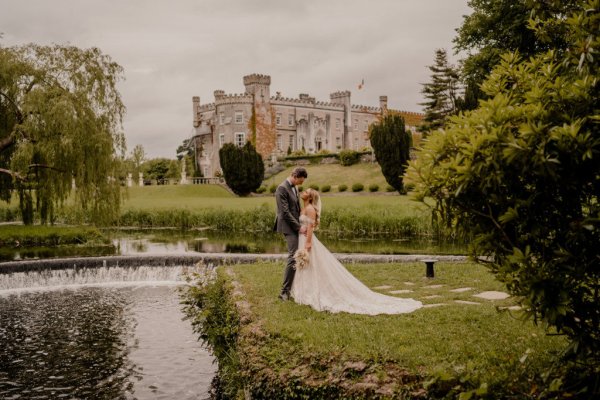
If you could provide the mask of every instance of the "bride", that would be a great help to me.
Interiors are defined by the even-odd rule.
[[[307,228],[306,235],[299,235],[299,249],[305,249],[308,253],[308,264],[300,269],[302,263],[298,263],[291,291],[292,296],[297,303],[308,305],[318,311],[343,312],[374,315],[379,314],[390,314],[409,313],[422,307],[422,303],[413,299],[393,297],[374,292],[353,276],[317,238],[314,234],[314,230],[318,227],[321,213],[321,205],[319,193],[313,189],[308,189],[299,195],[305,204],[300,217],[300,223]]]

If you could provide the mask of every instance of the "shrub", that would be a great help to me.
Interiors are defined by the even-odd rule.
[[[370,192],[377,192],[379,189],[379,185],[375,184],[371,184],[370,186],[369,184],[369,188],[368,186]]]
[[[298,193],[301,193],[304,189],[304,187],[303,186],[299,186],[297,187]]]
[[[245,196],[260,187],[264,177],[264,164],[261,156],[249,141],[244,146],[239,147],[231,143],[225,144],[219,151],[219,158],[223,171],[225,182],[232,190],[236,194],[240,196]]]
[[[318,191],[319,189],[319,185],[313,184],[312,184],[308,186],[310,187],[310,188]]]
[[[376,158],[381,168],[383,174],[388,184],[394,187],[397,191],[401,192],[403,188],[403,176],[408,164],[410,157],[410,148],[412,144],[412,136],[405,129],[405,120],[399,115],[389,114],[379,122],[372,125],[370,131],[371,143],[373,147]]]
[[[348,188],[347,185],[343,184],[338,186],[338,191],[341,192],[345,192],[347,189]]]
[[[339,157],[341,165],[346,166],[350,166],[355,164],[360,161],[360,153],[359,153],[353,150],[347,149],[343,150],[339,153]]]
[[[260,194],[266,192],[267,188],[264,186],[259,187],[256,191],[256,193]]]
[[[275,193],[276,190],[278,186],[277,184],[273,184],[271,185],[270,185],[268,190],[269,190],[270,193]]]
[[[361,183],[356,183],[352,185],[352,191],[355,192],[359,192],[364,190],[364,185]]]
[[[393,192],[395,191],[394,187],[390,186],[392,185],[387,185],[386,187],[386,191],[389,192]]]
[[[326,193],[324,192],[329,192],[331,190],[331,186],[329,185],[323,185],[321,188],[321,192]]]
[[[412,191],[414,190],[416,186],[415,184],[411,182],[412,183],[408,183],[404,185],[405,190],[408,192]]]

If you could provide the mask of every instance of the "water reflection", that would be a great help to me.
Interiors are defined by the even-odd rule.
[[[85,287],[75,290],[61,290],[29,293],[18,295],[0,296],[0,398],[38,398],[42,399],[69,398],[119,399],[195,399],[206,398],[214,370],[211,356],[198,344],[189,322],[183,321],[176,287],[139,285],[134,287]]]
[[[192,252],[203,253],[260,253],[279,254],[287,252],[286,245],[281,235],[272,233],[256,232],[233,232],[226,233],[215,231],[184,231],[162,230],[124,231],[111,231],[105,232],[112,239],[112,246],[97,247],[65,246],[55,248],[11,249],[0,249],[0,260],[78,256],[124,255],[144,254],[175,254]],[[330,235],[325,232],[318,232],[319,238],[332,252],[343,253],[404,254],[465,254],[465,245],[459,242],[440,241],[430,238],[399,238],[382,235],[374,237],[352,236],[342,238]]]

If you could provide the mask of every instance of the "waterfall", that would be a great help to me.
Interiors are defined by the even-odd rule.
[[[16,272],[0,274],[0,294],[37,290],[51,290],[84,286],[99,286],[152,285],[180,285],[186,283],[186,277],[195,272],[202,273],[203,268],[186,266],[131,266],[127,267],[111,266],[101,267],[83,267],[67,269],[48,269],[33,271]]]

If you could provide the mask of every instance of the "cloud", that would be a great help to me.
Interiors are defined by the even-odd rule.
[[[467,0],[327,0],[286,1],[282,0],[176,0],[168,2],[159,0],[105,0],[101,2],[86,0],[4,0],[0,17],[1,45],[6,46],[35,42],[40,44],[67,43],[82,47],[98,47],[124,67],[125,79],[119,86],[128,110],[124,125],[129,149],[141,143],[150,157],[174,157],[175,149],[192,132],[191,96],[200,95],[202,103],[213,102],[213,90],[221,89],[228,93],[243,93],[242,76],[252,73],[270,74],[272,78],[271,94],[279,91],[288,98],[306,92],[320,100],[328,100],[330,93],[339,90],[351,90],[354,103],[377,106],[379,95],[387,94],[391,108],[421,111],[421,84],[429,80],[427,65],[432,64],[436,48],[452,49],[452,40],[464,14],[469,14]],[[356,90],[361,79],[365,79],[364,90]]]

